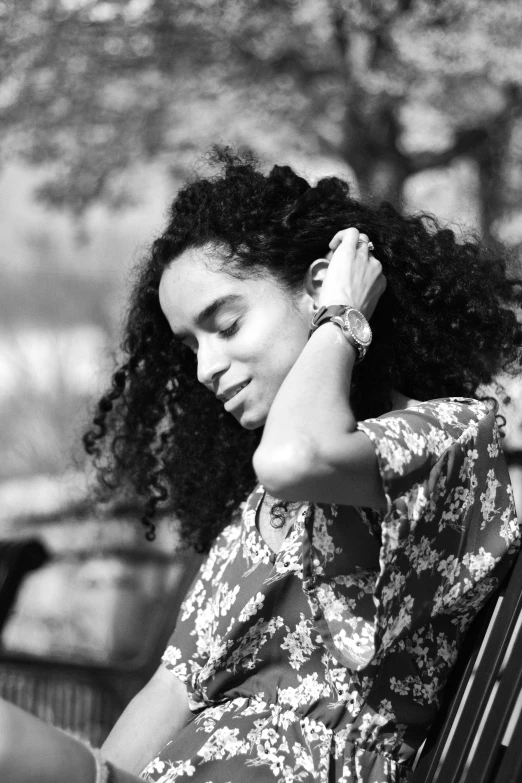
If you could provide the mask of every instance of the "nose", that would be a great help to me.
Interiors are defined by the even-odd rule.
[[[207,386],[212,386],[215,379],[229,367],[229,362],[226,356],[214,340],[202,340],[198,346],[197,357],[197,375],[198,381]]]

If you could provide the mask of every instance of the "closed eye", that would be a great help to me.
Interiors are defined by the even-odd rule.
[[[239,320],[236,320],[230,327],[225,330],[219,332],[220,336],[227,338],[232,336],[238,331],[239,325]]]
[[[238,331],[240,324],[240,319],[237,319],[231,326],[224,330],[218,331],[219,336],[226,339],[231,337]],[[180,340],[184,346],[189,348],[196,356],[197,354],[197,347],[193,344],[192,340],[186,339]]]

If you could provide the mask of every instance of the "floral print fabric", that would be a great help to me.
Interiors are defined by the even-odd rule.
[[[507,571],[520,540],[507,469],[500,448],[494,409],[476,400],[453,398],[431,401],[358,423],[375,447],[388,507],[379,511],[305,502],[291,512],[290,528],[277,556],[259,535],[255,519],[265,491],[258,485],[240,513],[218,538],[183,604],[175,631],[163,657],[163,664],[186,684],[194,717],[143,771],[142,779],[163,783],[176,780],[197,783],[241,783],[249,776],[258,783],[328,783],[400,783],[409,779],[411,762],[437,710],[440,694],[470,622]]]

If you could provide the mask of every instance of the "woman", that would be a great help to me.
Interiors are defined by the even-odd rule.
[[[102,748],[115,780],[219,782],[312,780],[369,783],[409,780],[411,762],[436,712],[442,690],[470,622],[507,571],[520,541],[511,489],[499,442],[494,403],[478,395],[499,371],[519,370],[522,334],[512,309],[521,300],[516,286],[507,279],[504,262],[471,242],[460,244],[430,218],[402,217],[388,205],[364,206],[350,197],[347,184],[333,177],[311,186],[286,166],[263,175],[252,158],[218,148],[214,156],[222,167],[215,177],[190,182],[175,198],[166,231],[154,244],[135,284],[124,344],[126,359],[98,407],[94,428],[84,439],[107,488],[131,487],[146,498],[145,524],[152,537],[156,505],[167,501],[180,520],[182,537],[199,551],[210,552],[183,605],[178,624],[156,674],[126,710]]]

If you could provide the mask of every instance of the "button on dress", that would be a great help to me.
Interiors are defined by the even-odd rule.
[[[520,544],[512,491],[496,425],[496,411],[486,402],[460,397],[428,401],[357,424],[374,444],[388,507],[377,510],[311,503],[293,504],[288,532],[276,556],[263,540],[256,524],[265,489],[256,487],[235,519],[218,536],[183,604],[177,625],[163,657],[163,665],[186,684],[193,717],[147,766],[140,777],[153,782],[230,783],[402,783],[411,777],[411,763],[437,711],[440,696],[469,624],[505,575]]]

